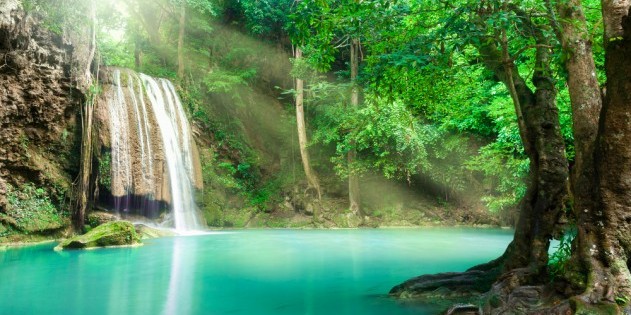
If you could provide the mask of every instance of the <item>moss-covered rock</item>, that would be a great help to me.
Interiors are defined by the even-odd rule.
[[[101,211],[96,211],[89,213],[87,216],[87,223],[92,227],[96,227],[98,226],[109,222],[118,221],[121,219],[118,215],[112,213]]]
[[[614,315],[623,313],[619,308],[617,304],[613,303],[603,302],[596,304],[591,304],[584,301],[578,298],[572,298],[569,300],[572,311],[573,310],[575,315]]]
[[[128,246],[140,244],[140,239],[134,227],[130,222],[124,221],[116,221],[103,224],[97,227],[85,234],[62,241],[54,250],[73,249],[84,249],[97,247],[118,246]]]
[[[51,201],[46,191],[42,188],[38,188],[31,184],[26,184],[17,189],[10,185],[7,185],[7,194],[8,204],[4,212],[0,214],[0,222],[14,227],[14,228],[27,234],[31,233],[44,232],[56,230],[63,228],[68,223],[58,211]]]

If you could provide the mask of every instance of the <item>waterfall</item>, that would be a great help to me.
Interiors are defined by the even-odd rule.
[[[121,87],[120,76],[120,71],[114,71],[114,83],[117,88],[110,93],[114,94],[108,98],[108,107],[110,120],[111,162],[111,182],[117,184],[112,186],[112,194],[116,196],[126,195],[126,193],[131,187],[131,158],[128,127],[128,113],[125,98]],[[114,206],[117,212],[127,209],[121,205],[122,199],[116,198]]]
[[[110,134],[111,160],[111,192],[114,197],[114,207],[116,211],[127,212],[130,208],[139,209],[143,213],[151,212],[159,200],[169,204],[174,227],[179,232],[201,229],[196,209],[193,186],[195,175],[195,168],[193,164],[193,142],[188,121],[184,109],[173,84],[165,79],[157,79],[144,74],[138,74],[127,70],[126,81],[121,79],[121,70],[114,68],[112,75],[112,87],[106,97]]]
[[[192,190],[192,167],[187,167],[187,161],[191,161],[189,126],[178,97],[174,89],[167,88],[172,85],[169,81],[162,79],[155,79],[141,73],[141,78],[144,84],[155,116],[160,130],[166,163],[168,167],[169,179],[171,190],[172,211],[176,230],[191,230],[199,227]]]

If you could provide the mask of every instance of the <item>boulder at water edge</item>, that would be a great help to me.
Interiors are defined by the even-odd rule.
[[[158,238],[163,237],[174,236],[177,234],[174,232],[169,230],[156,228],[143,224],[136,224],[135,227],[137,233],[142,240],[147,239]]]
[[[72,249],[85,249],[98,247],[119,246],[129,246],[141,244],[140,239],[134,227],[130,222],[124,221],[115,221],[100,225],[83,235],[61,241],[59,245],[55,247],[55,250]]]

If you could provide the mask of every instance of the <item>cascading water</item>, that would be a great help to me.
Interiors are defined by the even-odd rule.
[[[108,104],[110,127],[111,151],[111,181],[117,185],[112,185],[112,194],[115,196],[123,196],[130,190],[132,182],[131,169],[131,159],[128,127],[129,125],[127,108],[125,98],[121,87],[120,76],[120,71],[115,71],[113,76],[116,89],[112,91],[112,96],[108,98]],[[114,206],[117,211],[126,210],[126,206],[121,205],[122,199],[116,197]]]
[[[144,84],[159,127],[167,165],[171,187],[172,212],[176,230],[190,230],[199,228],[192,188],[192,171],[189,127],[180,102],[171,82],[164,79],[155,79],[141,73],[141,78]]]
[[[200,229],[201,225],[196,210],[193,187],[195,172],[190,127],[180,100],[172,83],[165,79],[157,79],[149,76],[128,71],[121,81],[121,70],[114,69],[112,75],[112,87],[107,98],[110,133],[111,161],[111,191],[114,198],[114,206],[117,211],[127,212],[130,207],[143,210],[156,208],[157,200],[166,202],[170,205],[175,231],[182,232]],[[139,199],[143,202],[134,201]]]

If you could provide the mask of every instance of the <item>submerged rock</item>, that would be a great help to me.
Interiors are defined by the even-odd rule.
[[[136,230],[141,239],[148,239],[164,237],[170,236],[174,236],[176,235],[173,231],[151,227],[144,224],[136,224],[135,227]]]
[[[117,221],[113,222],[109,222],[101,225],[83,235],[78,236],[62,241],[54,250],[73,249],[83,249],[99,247],[118,246],[128,246],[141,244],[140,239],[132,223],[125,221]]]

